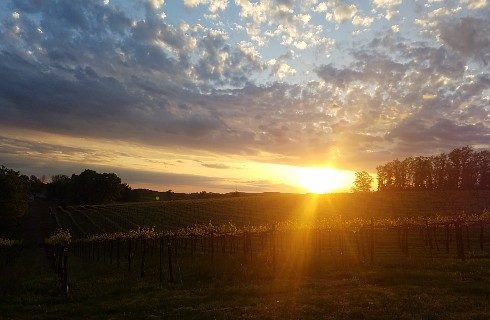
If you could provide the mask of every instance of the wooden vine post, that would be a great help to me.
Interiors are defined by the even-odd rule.
[[[446,223],[446,235],[445,240],[446,254],[449,254],[450,250],[450,237],[451,231],[450,224],[448,223]]]
[[[408,238],[408,233],[409,229],[407,224],[405,222],[404,226],[403,239],[403,246],[404,244],[403,251],[405,256],[408,257],[409,255]]]
[[[173,277],[172,258],[172,246],[170,238],[167,238],[167,250],[168,262],[169,278],[169,282],[173,283],[174,279]]]
[[[163,242],[163,237],[160,237],[159,240],[159,281],[161,284],[163,280],[162,267],[162,260]]]
[[[484,251],[484,223],[482,220],[480,223],[480,238],[479,236],[480,247],[481,251]]]
[[[128,264],[128,271],[131,271],[131,256],[132,252],[131,245],[131,238],[129,237],[127,238],[128,250],[128,258],[127,256]]]
[[[116,252],[117,268],[121,267],[120,266],[120,247],[119,238],[117,238],[116,241]]]
[[[458,218],[455,224],[455,232],[457,251],[457,257],[462,260],[465,260],[465,256],[463,238],[463,233],[460,219]]]
[[[67,297],[69,293],[68,276],[68,248],[69,247],[66,246],[62,247],[62,255],[60,260],[62,260],[61,281],[61,288],[63,293],[64,293]]]
[[[276,271],[277,260],[276,245],[276,226],[274,225],[271,235],[272,237],[272,254],[273,270],[274,274]]]
[[[141,258],[140,273],[140,277],[143,278],[144,276],[145,260],[146,244],[146,240],[144,236],[142,234],[140,238],[141,250]]]
[[[375,231],[373,218],[371,218],[370,223],[370,262],[373,263],[374,263],[374,259],[375,241]]]

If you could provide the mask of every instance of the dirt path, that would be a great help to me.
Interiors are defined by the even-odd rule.
[[[13,264],[6,267],[0,273],[0,310],[11,311],[15,316],[6,316],[6,319],[21,319],[34,318],[34,315],[39,315],[46,312],[53,300],[59,300],[56,275],[49,266],[44,250],[43,243],[45,238],[50,231],[52,224],[52,220],[49,214],[49,204],[44,202],[35,202],[30,204],[29,211],[23,223],[21,237],[24,243],[24,248]]]
[[[45,202],[36,201],[30,204],[29,209],[28,215],[24,223],[23,233],[23,237],[24,241],[26,247],[38,247],[42,245],[44,240],[49,233],[50,229],[52,225],[52,219],[49,214],[49,203]]]

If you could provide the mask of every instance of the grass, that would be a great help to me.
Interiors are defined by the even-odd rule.
[[[58,292],[56,275],[48,266],[43,250],[38,245],[44,238],[44,230],[48,228],[49,217],[47,209],[41,206],[33,209],[22,233],[27,236],[26,247],[14,264],[0,270],[0,319],[394,319],[490,319],[490,259],[476,259],[464,261],[441,258],[433,260],[423,258],[376,260],[379,264],[372,266],[363,266],[327,259],[295,266],[283,259],[275,274],[266,263],[241,264],[246,259],[226,258],[216,253],[216,260],[181,260],[182,272],[176,271],[176,275],[182,274],[182,280],[173,285],[166,282],[161,286],[156,280],[155,269],[149,270],[144,280],[138,279],[138,263],[136,259],[132,273],[125,271],[125,264],[119,271],[107,264],[83,261],[70,254],[70,295],[66,298]]]
[[[371,267],[334,268],[322,277],[307,277],[285,276],[278,278],[268,278],[238,277],[234,279],[219,276],[203,280],[160,287],[153,279],[139,280],[135,275],[101,264],[85,264],[74,258],[71,262],[71,294],[67,299],[56,293],[56,281],[51,271],[46,269],[41,257],[32,252],[28,252],[15,264],[14,277],[5,277],[5,272],[0,278],[0,285],[3,289],[0,295],[0,308],[4,319],[47,319],[56,318],[89,319],[150,319],[154,318],[219,319],[380,319],[488,319],[490,315],[490,262],[485,260],[461,261],[420,261]]]

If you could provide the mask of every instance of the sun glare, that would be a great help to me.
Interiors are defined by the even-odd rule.
[[[354,179],[354,174],[349,171],[345,171],[328,168],[301,168],[296,171],[297,181],[299,185],[304,191],[314,193],[326,193],[336,191],[347,190]]]

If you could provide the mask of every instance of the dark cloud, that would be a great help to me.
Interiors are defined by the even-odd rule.
[[[412,142],[416,143],[425,142],[431,142],[435,145],[437,145],[439,141],[449,141],[456,145],[463,145],[468,141],[472,141],[477,144],[487,144],[490,140],[490,128],[485,127],[482,123],[463,125],[459,125],[447,119],[441,119],[434,123],[415,118],[408,119],[398,124],[386,137],[390,139],[399,139],[405,142]]]
[[[0,136],[0,153],[4,155],[26,155],[34,152],[40,154],[50,153],[55,152],[65,154],[83,153],[94,152],[94,150],[82,148],[62,146],[58,145],[40,142],[36,142],[28,141],[20,139],[14,139],[6,137]]]
[[[439,27],[440,37],[449,47],[464,56],[471,57],[487,65],[490,58],[490,24],[487,17],[484,19],[469,17],[462,17],[457,23],[446,21],[442,22]]]

